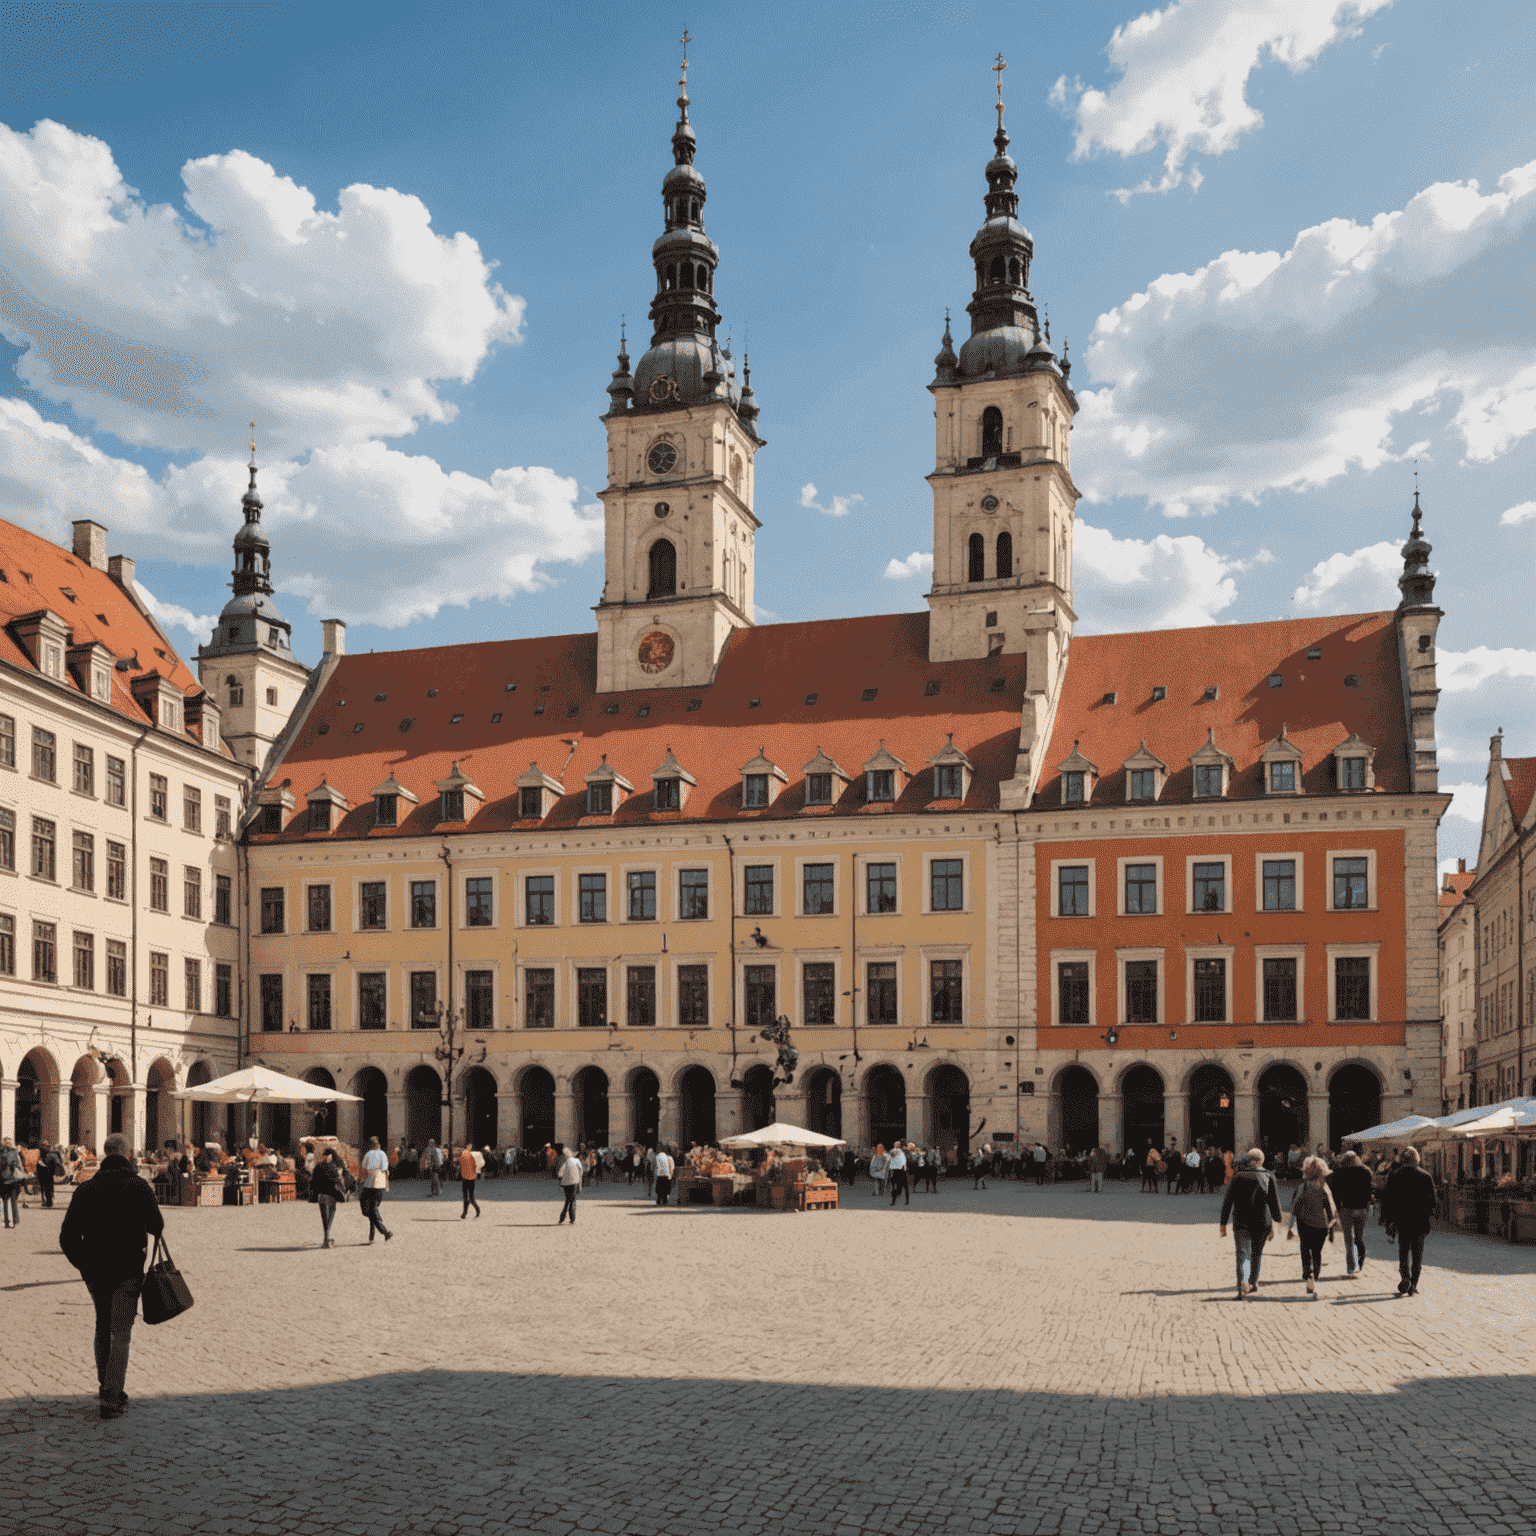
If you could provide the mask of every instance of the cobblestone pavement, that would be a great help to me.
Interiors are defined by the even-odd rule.
[[[1320,1303],[1305,1299],[1294,1242],[1269,1257],[1259,1299],[1235,1302],[1231,1243],[1216,1235],[1216,1197],[961,1185],[894,1211],[862,1190],[837,1214],[655,1209],[621,1186],[583,1195],[577,1227],[557,1227],[553,1186],[528,1178],[487,1185],[483,1218],[460,1221],[455,1185],[434,1201],[401,1185],[384,1206],[395,1239],[368,1252],[357,1204],[341,1208],[338,1249],[319,1250],[319,1215],[309,1205],[167,1212],[169,1242],[198,1302],[181,1320],[135,1331],[126,1416],[104,1424],[95,1412],[89,1298],[56,1248],[60,1212],[25,1211],[18,1230],[0,1234],[0,1533],[25,1536],[379,1536],[612,1533],[616,1536],[1013,1536],[1018,1533],[1250,1536],[1518,1536],[1536,1515],[1535,1251],[1448,1233],[1431,1237],[1421,1295],[1399,1300],[1381,1229],[1363,1279],[1344,1280],[1337,1246],[1328,1249]]]

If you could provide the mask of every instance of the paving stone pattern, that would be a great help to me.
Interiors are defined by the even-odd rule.
[[[1399,1301],[1381,1230],[1363,1280],[1344,1280],[1338,1246],[1328,1249],[1320,1302],[1306,1301],[1294,1242],[1272,1254],[1258,1300],[1235,1301],[1231,1244],[1216,1235],[1216,1198],[961,1184],[893,1211],[862,1190],[837,1214],[655,1209],[623,1187],[583,1195],[577,1228],[557,1227],[554,1187],[531,1178],[482,1184],[483,1219],[460,1221],[458,1199],[399,1187],[384,1206],[395,1240],[370,1246],[355,1202],[340,1211],[340,1247],[322,1252],[312,1206],[168,1211],[168,1237],[198,1302],[181,1320],[135,1331],[126,1416],[103,1424],[95,1411],[89,1299],[56,1247],[60,1213],[27,1210],[17,1231],[0,1233],[0,1534],[15,1536],[477,1536],[524,1531],[560,1536],[1095,1536],[1528,1536],[1536,1513],[1535,1251],[1448,1233],[1432,1236],[1421,1295]]]

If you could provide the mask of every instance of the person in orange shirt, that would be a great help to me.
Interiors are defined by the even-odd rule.
[[[470,1206],[473,1205],[477,1219],[482,1214],[476,1196],[477,1182],[484,1158],[472,1145],[467,1145],[461,1154],[459,1161],[463,1199],[462,1220],[467,1217]]]

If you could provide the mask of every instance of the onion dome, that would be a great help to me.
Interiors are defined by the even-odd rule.
[[[945,325],[940,352],[935,356],[936,382],[945,383],[953,382],[958,364],[952,341],[949,312],[946,307]]]
[[[624,328],[621,323],[621,342],[617,360],[618,364],[607,389],[610,399],[610,414],[627,411],[634,392]]]
[[[1402,596],[1400,607],[1419,607],[1432,605],[1436,577],[1428,564],[1432,546],[1422,535],[1420,525],[1422,514],[1419,503],[1419,492],[1415,488],[1411,535],[1402,550],[1404,569],[1398,583]]]
[[[743,383],[738,404],[736,408],[738,417],[747,431],[755,439],[759,438],[756,425],[760,410],[750,383],[750,366],[748,356],[744,352],[743,367]]]

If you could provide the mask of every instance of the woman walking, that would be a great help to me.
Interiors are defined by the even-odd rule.
[[[389,1171],[389,1157],[381,1150],[379,1137],[370,1137],[370,1150],[362,1157],[362,1175],[360,1193],[360,1206],[369,1223],[368,1243],[373,1243],[376,1234],[382,1234],[387,1243],[393,1235],[383,1224],[380,1213],[380,1205],[388,1189]]]
[[[319,1160],[310,1176],[310,1185],[322,1219],[323,1233],[322,1248],[334,1247],[332,1235],[337,1206],[346,1200],[345,1170],[335,1148],[328,1150],[325,1159]]]
[[[1162,1170],[1162,1160],[1157,1149],[1149,1144],[1142,1170],[1142,1179],[1141,1188],[1142,1192],[1156,1194],[1160,1175]]]
[[[1320,1275],[1323,1242],[1339,1224],[1337,1209],[1327,1184],[1328,1166],[1324,1159],[1312,1155],[1303,1164],[1301,1182],[1293,1198],[1290,1215],[1292,1226],[1288,1236],[1293,1239],[1300,1235],[1303,1277],[1308,1294],[1317,1299],[1315,1281]]]
[[[877,1198],[884,1196],[886,1173],[889,1160],[882,1144],[877,1144],[869,1165],[869,1174],[875,1185],[875,1194]]]

